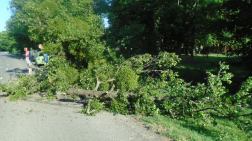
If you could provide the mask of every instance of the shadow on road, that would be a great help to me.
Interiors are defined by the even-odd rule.
[[[11,58],[16,59],[24,59],[24,57],[17,56],[9,54],[5,54],[7,55],[2,55],[2,56]]]
[[[57,101],[62,102],[73,102],[79,104],[83,104],[84,101],[80,100],[66,99],[60,99]]]
[[[1,91],[0,94],[0,98],[4,97],[8,97],[5,95],[1,94]]]
[[[9,75],[9,76],[14,77],[15,77],[19,78],[20,76],[20,74],[24,74],[29,72],[27,67],[26,69],[15,68],[15,69],[5,71],[10,74]],[[35,68],[32,68],[33,73],[35,70]]]

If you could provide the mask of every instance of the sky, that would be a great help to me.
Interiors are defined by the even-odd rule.
[[[104,28],[108,28],[109,26],[108,22],[108,18],[103,18]]]
[[[8,11],[9,5],[9,4],[11,0],[0,0],[0,32],[5,31],[7,30],[5,28],[7,20],[11,17],[11,13],[10,8]]]

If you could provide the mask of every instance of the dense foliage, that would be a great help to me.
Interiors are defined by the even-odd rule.
[[[159,51],[171,51],[176,52],[180,55],[184,43],[184,53],[190,52],[192,56],[197,43],[198,46],[203,45],[207,47],[214,46],[218,42],[224,41],[222,31],[225,28],[219,25],[223,18],[222,14],[220,12],[222,1],[210,0],[191,1],[191,0],[180,1],[174,0],[151,0],[147,2],[145,1],[128,1],[112,0],[108,15],[110,25],[109,30],[109,41],[117,46],[114,47],[119,47],[121,52],[127,56],[131,54],[148,53],[157,55]]]
[[[193,55],[195,47],[203,45],[205,50],[218,44],[237,46],[244,51],[241,51],[243,57],[248,57],[251,50],[251,26],[242,15],[245,13],[251,16],[247,6],[251,5],[250,0],[245,0],[241,2],[237,0],[209,0],[195,1],[187,0],[183,1],[171,0],[164,1],[160,0],[151,0],[147,2],[142,0],[132,1],[113,0],[108,2],[100,0],[11,0],[12,17],[7,23],[7,31],[0,33],[0,50],[6,50],[12,53],[21,52],[23,47],[36,48],[38,43],[43,43],[43,51],[53,56],[47,64],[36,70],[36,76],[23,75],[16,81],[9,84],[0,84],[0,89],[8,94],[12,100],[26,97],[36,92],[42,92],[50,99],[54,98],[57,92],[65,92],[70,88],[78,88],[86,90],[105,91],[112,93],[115,97],[89,96],[84,103],[85,109],[80,113],[94,114],[95,111],[106,109],[116,113],[127,114],[131,113],[155,116],[160,115],[167,115],[174,119],[185,120],[194,119],[193,122],[202,126],[214,125],[218,122],[214,117],[226,118],[243,125],[243,131],[251,134],[251,121],[239,121],[237,117],[251,117],[252,113],[245,109],[251,109],[252,98],[252,76],[247,79],[236,93],[230,93],[226,86],[232,83],[233,74],[228,72],[229,66],[220,61],[218,73],[207,71],[207,77],[205,82],[199,82],[195,85],[180,78],[178,72],[174,72],[173,68],[179,63],[182,48]],[[105,34],[103,28],[102,17],[107,15],[110,25]],[[177,52],[178,56],[170,52]]]
[[[9,33],[4,31],[0,33],[0,50],[2,51],[6,51],[14,53],[16,53],[20,51],[15,47],[17,46],[17,42],[16,42],[14,37],[8,35],[8,34]]]

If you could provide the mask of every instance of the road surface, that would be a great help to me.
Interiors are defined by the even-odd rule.
[[[19,73],[28,73],[28,68],[25,62],[24,58],[23,58],[8,54],[7,52],[0,52],[0,81],[1,83],[5,83],[9,81],[10,79],[14,79],[18,77]]]
[[[34,94],[29,100],[20,100],[13,102],[8,101],[8,97],[5,97],[1,91],[0,94],[0,141],[146,141],[150,140],[151,141],[168,140],[168,139],[150,131],[142,124],[136,122],[132,116],[114,115],[105,111],[99,113],[95,116],[87,116],[76,112],[82,110],[82,103],[77,103],[70,100],[66,101],[55,100],[50,102],[46,100],[39,100],[41,99],[40,95]],[[28,70],[24,61],[17,57],[0,52],[0,75],[4,75],[0,82],[7,82],[10,76],[17,77],[17,72],[27,73]]]

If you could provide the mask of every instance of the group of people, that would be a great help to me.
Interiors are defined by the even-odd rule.
[[[34,54],[35,56],[36,51],[29,51],[27,47],[26,48],[25,46],[24,51],[25,58],[29,71],[30,76],[32,73],[32,68],[31,67]],[[45,60],[45,65],[48,61],[48,55],[46,54],[44,54]],[[43,48],[42,44],[39,44],[38,46],[41,50]]]

